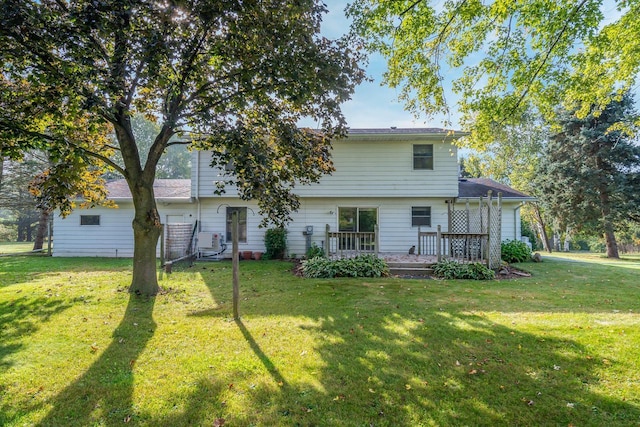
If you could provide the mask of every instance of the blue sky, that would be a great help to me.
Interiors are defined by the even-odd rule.
[[[343,112],[347,120],[348,126],[352,128],[373,128],[402,127],[408,128],[423,127],[443,127],[442,123],[437,120],[426,121],[425,117],[417,119],[410,113],[404,110],[403,104],[397,100],[398,92],[394,89],[381,85],[382,75],[386,69],[386,62],[378,55],[371,57],[366,71],[373,81],[363,83],[357,87],[352,99],[343,105]],[[348,31],[350,23],[345,16],[344,10],[349,1],[339,0],[324,0],[329,12],[323,20],[322,33],[328,38],[337,38]],[[313,123],[305,122],[301,125],[314,127]]]
[[[373,128],[402,127],[408,128],[423,127],[445,127],[442,120],[438,118],[427,119],[426,117],[415,118],[411,113],[405,111],[403,104],[397,99],[398,91],[394,89],[381,85],[383,73],[386,69],[386,61],[378,55],[370,56],[369,64],[366,69],[369,76],[373,81],[365,82],[358,86],[351,100],[343,104],[343,112],[350,128]],[[350,21],[345,17],[344,10],[349,1],[345,0],[324,0],[329,12],[325,15],[322,26],[322,33],[329,38],[338,38],[349,30]],[[616,2],[612,0],[605,0],[601,6],[605,19],[602,25],[610,23],[618,19],[622,13],[616,10]],[[453,102],[450,106],[452,123],[449,127],[458,128],[456,107]],[[313,127],[318,126],[310,121],[301,121],[301,125]],[[455,100],[455,95],[448,93],[449,100]],[[640,97],[635,90],[637,103],[640,103]]]

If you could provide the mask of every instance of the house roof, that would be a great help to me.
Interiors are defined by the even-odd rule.
[[[438,141],[455,139],[467,135],[464,132],[447,129],[437,128],[369,128],[349,129],[347,135],[347,140],[376,140],[388,142],[391,141],[422,141],[426,139],[438,140]]]
[[[522,200],[535,200],[535,198],[514,189],[508,186],[487,178],[461,178],[459,181],[459,193],[458,198],[473,198],[486,197],[489,190],[492,190],[492,196],[496,196],[500,191],[503,199]]]
[[[382,134],[386,135],[391,134],[445,134],[451,131],[450,130],[439,128],[400,128],[393,127],[389,128],[363,128],[349,129],[347,133],[351,135],[358,134],[356,135],[367,134]]]
[[[156,199],[170,201],[188,201],[191,197],[191,179],[156,179],[154,183],[154,191]],[[118,179],[107,183],[106,186],[108,193],[108,198],[112,200],[130,200],[132,197],[128,185],[124,179]]]

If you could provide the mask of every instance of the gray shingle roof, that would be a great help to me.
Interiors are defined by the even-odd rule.
[[[191,179],[156,179],[154,183],[154,191],[156,199],[189,199],[191,195]],[[123,178],[106,183],[109,199],[131,199],[131,194],[126,182]]]
[[[347,133],[352,135],[371,134],[438,134],[440,133],[445,134],[451,130],[439,128],[393,128],[369,128],[349,129]],[[457,130],[456,133],[460,133]]]
[[[535,198],[514,189],[508,186],[487,178],[463,178],[459,180],[459,194],[458,198],[473,198],[486,197],[489,190],[492,190],[492,196],[496,197],[498,192],[501,192],[503,198],[512,199],[520,199],[533,200]]]

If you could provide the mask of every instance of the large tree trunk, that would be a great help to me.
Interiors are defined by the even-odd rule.
[[[603,224],[603,230],[606,246],[606,254],[608,258],[619,258],[618,247],[614,232],[614,226],[610,219],[610,215],[611,215],[609,198],[607,193],[601,191],[600,195],[601,203],[601,208]]]
[[[143,185],[131,186],[135,210],[135,214],[133,222],[134,242],[133,275],[129,291],[136,294],[147,295],[156,295],[159,290],[157,275],[157,266],[156,251],[158,240],[161,235],[162,227],[154,196],[153,187],[152,185]]]
[[[538,225],[539,230],[542,240],[543,247],[547,252],[551,253],[552,251],[547,234],[546,230],[546,226],[543,219],[541,214],[540,209],[537,203],[533,203],[533,207],[535,214],[535,218]]]
[[[3,173],[4,169],[4,157],[0,156],[0,193],[2,190]]]
[[[608,258],[619,258],[618,245],[613,231],[613,227],[609,226],[607,230],[606,230],[604,234],[606,246],[606,253]]]
[[[609,189],[606,184],[606,180],[602,179],[598,187],[600,202],[600,208],[602,219],[603,232],[605,240],[607,257],[610,258],[619,258],[618,248],[614,233],[614,228],[613,223],[611,220],[611,202],[609,198]],[[605,167],[601,157],[596,157],[596,163],[597,169],[603,173],[605,172]]]
[[[132,130],[130,118],[122,109],[116,114],[117,122],[114,127],[125,167],[123,174],[131,191],[135,212],[134,219],[132,223],[134,238],[133,278],[128,291],[137,294],[150,296],[158,294],[159,288],[157,277],[156,250],[158,240],[162,233],[162,226],[155,199],[153,186],[157,164],[166,147],[167,142],[173,134],[172,128],[165,123],[148,152],[144,168],[141,165],[141,160]]]
[[[47,232],[48,226],[49,216],[49,212],[45,210],[41,210],[40,216],[33,248],[34,251],[42,249],[43,247],[44,238]]]

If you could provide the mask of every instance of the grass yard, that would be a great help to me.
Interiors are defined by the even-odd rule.
[[[8,254],[23,253],[32,251],[33,246],[33,242],[0,242],[0,255]]]
[[[640,414],[640,260],[620,261],[547,258],[541,264],[522,264],[534,277],[508,281],[485,282],[388,279],[305,280],[290,274],[291,264],[267,261],[241,263],[241,322],[231,319],[231,264],[203,262],[161,278],[167,293],[151,299],[132,297],[125,291],[130,275],[129,260],[101,259],[69,259],[23,256],[0,258],[0,426],[142,425],[153,426],[225,425],[382,426],[478,425],[639,426]]]

